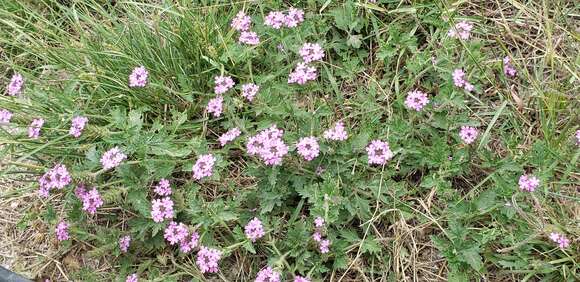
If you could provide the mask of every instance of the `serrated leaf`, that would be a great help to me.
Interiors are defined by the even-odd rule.
[[[479,249],[478,247],[475,247],[464,250],[461,251],[460,256],[464,262],[468,263],[473,269],[479,272],[483,269],[483,264],[481,255],[479,253]]]

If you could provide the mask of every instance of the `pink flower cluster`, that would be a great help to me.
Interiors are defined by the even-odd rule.
[[[552,232],[551,234],[550,232],[549,238],[558,245],[559,248],[563,249],[569,247],[570,243],[570,241],[565,235],[554,232]]]
[[[371,164],[383,165],[387,163],[394,155],[390,148],[388,143],[380,140],[373,140],[366,148],[368,156],[368,164],[373,165]]]
[[[215,76],[214,79],[215,86],[214,87],[214,93],[218,95],[226,93],[228,90],[234,87],[235,83],[231,77],[229,76]]]
[[[317,157],[319,154],[319,145],[316,138],[313,136],[308,136],[310,137],[305,137],[300,139],[296,146],[299,155],[301,155],[305,160],[310,161]]]
[[[203,154],[205,155],[200,155],[193,167],[193,178],[197,180],[199,180],[205,177],[210,177],[213,173],[213,167],[215,163],[216,159],[212,154]]]
[[[218,263],[221,258],[222,252],[218,250],[202,246],[197,254],[196,263],[202,273],[216,273],[219,269]]]
[[[236,139],[241,133],[240,129],[236,127],[229,130],[225,133],[221,135],[218,139],[222,147],[226,145],[227,143],[232,141]]]
[[[127,277],[125,282],[138,282],[138,277],[136,273],[134,273],[128,276]]]
[[[245,236],[253,242],[254,242],[265,235],[265,231],[264,231],[262,223],[258,218],[254,218],[244,227],[245,231]]]
[[[260,132],[256,135],[249,138],[246,145],[247,153],[251,156],[258,155],[265,164],[274,166],[282,164],[282,159],[288,152],[288,147],[282,139],[283,134],[283,130],[279,129],[274,125]]]
[[[317,77],[317,71],[315,67],[312,67],[307,64],[303,62],[299,62],[293,72],[289,74],[288,83],[289,84],[297,83],[297,84],[301,85],[305,84],[309,81],[315,80]]]
[[[448,31],[448,36],[454,38],[458,38],[464,40],[468,40],[470,36],[470,33],[473,28],[472,24],[465,21],[461,21]]]
[[[461,139],[462,139],[465,144],[470,144],[474,142],[477,137],[479,133],[477,129],[473,127],[467,126],[462,126],[459,134]]]
[[[0,109],[0,124],[6,124],[10,123],[10,121],[12,117],[13,114],[9,111],[5,109]]]
[[[102,165],[104,170],[109,170],[109,169],[117,167],[121,162],[127,158],[127,157],[118,147],[114,147],[103,154],[100,160],[101,165]]]
[[[223,110],[223,98],[220,94],[220,96],[218,96],[209,100],[207,107],[207,112],[212,114],[215,117],[219,117],[221,114]]]
[[[322,234],[324,229],[325,223],[324,219],[320,217],[317,217],[314,221],[315,227],[315,231],[313,235],[312,236],[313,240],[319,244],[319,249],[322,254],[328,253],[330,249],[329,249],[331,242],[331,241],[327,239],[323,239],[323,235]]]
[[[294,8],[290,8],[286,15],[282,12],[278,11],[272,11],[268,13],[264,20],[264,24],[271,27],[275,29],[280,29],[281,27],[285,27],[292,28],[297,26],[304,21],[304,13],[302,10]]]
[[[422,110],[429,102],[427,95],[423,92],[419,90],[409,91],[405,101],[405,106],[410,109],[412,109],[418,112]]]
[[[231,21],[231,27],[240,32],[239,43],[242,43],[250,45],[258,45],[260,41],[259,37],[256,32],[250,31],[251,19],[250,17],[246,15],[243,11],[239,11],[235,18]]]
[[[9,96],[14,96],[18,95],[21,91],[22,87],[24,83],[24,80],[21,74],[15,73],[11,78],[10,82],[7,87],[7,91]]]
[[[162,196],[168,196],[172,194],[172,190],[170,186],[170,182],[166,179],[162,178],[159,182],[154,188],[154,191],[157,195]]]
[[[320,45],[316,43],[304,43],[299,52],[305,63],[308,63],[321,60],[325,56],[324,51]]]
[[[510,77],[512,77],[516,76],[517,72],[513,65],[512,66],[511,61],[509,57],[507,56],[503,58],[503,62],[504,74]]]
[[[127,252],[130,245],[131,240],[131,236],[127,235],[122,237],[119,240],[119,247],[122,253],[126,253]]]
[[[58,164],[43,175],[39,180],[39,194],[43,197],[48,197],[50,189],[61,189],[70,184],[72,179],[65,165]]]
[[[258,272],[256,277],[255,282],[280,282],[281,280],[281,275],[279,272],[275,271],[270,267],[269,266],[264,268]]]
[[[580,146],[580,129],[576,131],[575,135],[576,141],[576,145],[579,146]]]
[[[347,139],[348,137],[347,132],[346,134],[345,128],[343,122],[337,122],[334,126],[334,127],[324,131],[323,136],[325,139],[337,141],[343,141]]]
[[[521,190],[523,191],[532,192],[540,185],[540,181],[539,180],[536,176],[532,175],[525,174],[521,176],[520,177],[518,183]]]
[[[57,225],[55,229],[56,236],[59,241],[64,241],[69,239],[69,235],[68,230],[69,226],[67,222],[63,220],[61,220]]]
[[[246,98],[248,101],[252,102],[255,96],[259,90],[260,88],[259,86],[253,83],[248,83],[243,85],[242,86],[242,96]]]
[[[304,277],[296,275],[293,281],[294,282],[311,282],[310,280]]]
[[[249,45],[257,45],[260,43],[260,39],[256,32],[250,31],[244,31],[240,33],[239,42],[239,43],[243,43]]]
[[[75,193],[80,200],[82,201],[83,205],[82,209],[92,215],[96,214],[96,209],[103,205],[103,201],[100,194],[94,186],[92,190],[87,192],[83,186],[79,186],[75,191]]]
[[[190,252],[197,247],[197,246],[199,242],[199,237],[200,237],[198,233],[194,231],[193,231],[183,239],[181,240],[179,244],[179,248],[181,252],[186,254]]]
[[[28,128],[28,137],[34,139],[38,139],[40,135],[40,131],[42,126],[43,126],[45,121],[41,118],[38,118],[33,120]]]
[[[82,116],[78,116],[74,118],[73,117],[71,127],[69,130],[69,134],[75,137],[76,138],[80,137],[85,126],[88,121],[88,118]]]
[[[169,197],[164,197],[166,198],[152,200],[152,209],[151,214],[154,222],[161,222],[165,219],[173,219],[174,215],[173,208],[174,203],[173,202]]]
[[[132,72],[129,77],[129,86],[132,87],[144,87],[147,85],[148,81],[147,82],[148,76],[148,72],[144,66],[140,66],[135,68],[134,68]]]
[[[164,238],[171,244],[169,245],[173,245],[177,244],[183,240],[188,236],[188,230],[186,225],[182,223],[177,223],[173,221],[165,228],[164,234]]]
[[[452,74],[453,81],[455,86],[464,88],[466,91],[471,92],[474,90],[474,86],[468,82],[465,78],[465,72],[461,69],[455,69]]]

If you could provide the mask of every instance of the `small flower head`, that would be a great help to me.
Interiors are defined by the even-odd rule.
[[[13,96],[20,94],[22,87],[24,83],[24,80],[21,74],[15,73],[12,77],[9,84],[8,83],[7,89],[8,95]]]
[[[511,59],[507,56],[503,58],[503,62],[504,74],[509,77],[513,77],[516,76],[517,72],[516,70],[511,63]]]
[[[476,128],[468,126],[462,126],[459,134],[461,138],[465,144],[470,144],[474,142],[477,137],[479,132],[478,131]]]
[[[5,109],[0,109],[0,125],[5,124],[11,123],[10,122],[13,114],[9,111]]]
[[[242,31],[240,34],[239,40],[238,40],[240,44],[245,44],[255,46],[253,45],[257,45],[260,43],[260,39],[256,32],[248,31]]]
[[[154,192],[158,195],[163,196],[167,196],[171,195],[172,192],[171,188],[170,183],[167,179],[162,178],[156,186],[155,185]]]
[[[270,267],[269,266],[264,268],[258,272],[256,277],[255,282],[281,282],[280,278],[281,274],[280,273],[275,271]]]
[[[229,76],[215,76],[214,79],[215,86],[214,87],[214,93],[219,95],[225,93],[235,85],[235,83],[231,77]]]
[[[325,139],[337,141],[343,141],[347,139],[348,137],[347,132],[346,134],[345,128],[343,122],[337,122],[334,126],[334,127],[327,130],[322,134]]]
[[[40,135],[40,132],[41,128],[44,124],[44,119],[40,118],[33,120],[28,128],[28,137],[34,139],[38,139]]]
[[[474,86],[465,79],[465,77],[466,73],[461,69],[455,69],[452,74],[453,81],[455,86],[464,88],[466,91],[471,92],[474,90]]]
[[[316,217],[314,221],[315,227],[320,228],[324,227],[325,222],[323,218],[321,217]]]
[[[263,162],[267,165],[275,166],[276,165],[280,165],[284,156],[288,153],[288,147],[282,139],[283,131],[273,126],[260,132],[255,136],[250,137],[246,145],[247,151],[249,155],[258,155]]]
[[[210,177],[213,173],[213,167],[215,163],[216,159],[215,158],[212,154],[203,154],[205,155],[200,155],[193,167],[193,178],[197,180],[199,180],[205,177]]]
[[[127,235],[122,237],[119,240],[119,247],[122,253],[126,253],[127,252],[130,245],[131,240],[131,236]]]
[[[553,232],[551,232],[549,237],[551,240],[557,244],[558,244],[558,247],[562,249],[569,247],[570,243],[570,241],[565,235]]]
[[[314,241],[318,242],[322,241],[322,236],[320,232],[316,231],[317,232],[313,233],[312,237]]]
[[[373,164],[382,165],[386,164],[394,155],[390,149],[388,142],[384,142],[380,140],[373,140],[366,148],[368,156],[368,162],[371,166]]]
[[[213,114],[214,117],[219,117],[221,114],[223,110],[223,98],[222,96],[218,96],[209,100],[207,107],[207,112]]]
[[[93,189],[85,194],[82,200],[83,204],[83,210],[88,212],[89,214],[93,215],[96,213],[96,209],[103,205],[103,201],[99,193],[96,189],[97,188],[93,188]]]
[[[289,28],[297,27],[298,25],[304,21],[304,14],[303,10],[294,8],[293,7],[288,10],[287,14],[284,18],[284,25]]]
[[[239,31],[246,31],[250,29],[251,19],[250,17],[246,15],[243,11],[239,11],[232,21],[231,23],[231,27],[236,30]]]
[[[309,137],[305,137],[300,139],[296,146],[298,151],[298,154],[302,156],[305,160],[310,161],[317,157],[319,154],[319,145],[315,137],[311,136]]]
[[[164,238],[171,244],[169,245],[174,245],[185,239],[188,235],[188,230],[186,226],[182,223],[177,223],[173,221],[165,228],[164,234]]]
[[[67,222],[63,220],[61,221],[60,221],[56,227],[55,231],[57,239],[60,241],[64,241],[69,239],[69,235],[68,230],[69,226]]]
[[[125,282],[138,282],[138,277],[136,273],[134,273],[128,276],[127,277]]]
[[[82,116],[78,116],[74,118],[73,117],[71,127],[69,130],[69,134],[75,137],[76,138],[80,137],[81,134],[85,126],[88,121],[88,118]]]
[[[202,246],[197,254],[196,263],[199,268],[201,273],[214,273],[218,272],[219,268],[218,262],[221,258],[222,252],[218,250]]]
[[[43,197],[48,197],[49,191],[52,189],[62,189],[70,183],[72,179],[65,165],[58,164],[43,175],[39,180],[39,194]]]
[[[276,11],[272,11],[270,12],[269,12],[264,21],[264,24],[271,27],[275,29],[280,29],[285,23],[286,17],[282,12]]]
[[[418,112],[422,110],[429,102],[429,100],[426,94],[419,90],[415,90],[409,92],[405,100],[405,106],[410,109],[412,109]]]
[[[325,56],[324,51],[320,45],[316,43],[304,43],[299,52],[305,63],[308,63],[321,60]]]
[[[324,254],[329,252],[329,248],[331,243],[330,240],[326,239],[319,241],[320,244],[319,247],[321,253]]]
[[[250,83],[242,85],[242,96],[246,98],[248,101],[252,102],[255,96],[259,90],[261,88],[257,85],[252,83]]]
[[[168,197],[164,197],[166,198],[152,200],[152,209],[151,214],[154,222],[161,222],[165,219],[173,219],[174,215],[173,208],[173,201]]]
[[[190,252],[197,247],[199,240],[199,235],[198,233],[194,231],[195,232],[191,232],[191,234],[187,235],[184,239],[179,242],[179,248],[182,253],[186,253],[186,254]]]
[[[100,160],[104,170],[109,170],[109,169],[117,167],[121,162],[127,158],[127,157],[118,147],[114,147],[108,151],[103,154]]]
[[[289,74],[288,83],[289,84],[297,83],[297,84],[301,85],[305,84],[309,81],[315,80],[317,77],[317,72],[316,68],[312,67],[307,64],[303,62],[299,62],[301,63],[298,63],[295,69],[292,73]]]
[[[143,65],[138,67],[134,68],[132,72],[129,77],[129,86],[132,87],[144,87],[147,85],[148,81],[148,72]]]
[[[470,36],[470,33],[473,28],[472,24],[465,21],[461,21],[448,31],[448,36],[454,38],[458,38],[464,40],[468,40]]]
[[[311,282],[310,280],[304,277],[296,275],[293,281],[294,282]]]
[[[247,238],[254,242],[258,239],[264,236],[265,234],[262,224],[262,222],[257,218],[253,218],[245,227],[245,233]]]
[[[229,130],[225,133],[221,135],[218,139],[220,142],[220,144],[222,147],[226,145],[227,143],[232,141],[236,139],[241,133],[241,131],[237,127]]]
[[[579,146],[580,146],[580,129],[575,132],[576,145]]]
[[[518,183],[521,190],[524,191],[531,192],[535,191],[536,188],[539,187],[540,183],[539,179],[536,176],[532,175],[525,174],[521,176],[520,177]]]

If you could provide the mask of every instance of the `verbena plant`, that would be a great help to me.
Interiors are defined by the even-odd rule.
[[[0,96],[0,108],[13,113],[0,132],[4,175],[19,176],[32,183],[22,192],[36,191],[55,175],[54,167],[63,164],[71,177],[57,180],[64,189],[49,189],[47,197],[34,197],[36,206],[18,223],[24,229],[40,218],[58,240],[56,258],[79,248],[116,266],[112,272],[94,272],[87,266],[73,274],[74,280],[127,280],[135,278],[161,281],[220,278],[229,281],[247,281],[280,274],[283,279],[400,281],[404,279],[466,281],[487,277],[490,281],[501,279],[543,279],[547,281],[578,280],[578,194],[577,99],[563,94],[576,92],[577,71],[563,74],[569,82],[545,91],[534,71],[512,59],[526,55],[504,45],[494,34],[503,30],[481,15],[465,18],[455,13],[454,5],[442,2],[354,1],[303,1],[293,6],[306,12],[303,21],[276,29],[276,10],[288,16],[290,6],[280,2],[243,2],[234,4],[205,1],[114,2],[12,1],[0,3],[3,68],[7,95],[13,88],[19,94]],[[325,56],[308,63],[317,72],[315,80],[289,84],[289,76],[306,57],[299,52],[305,43],[317,43]],[[250,139],[274,126],[284,134],[263,142],[279,144],[275,149],[290,151],[275,160],[270,154],[248,152]],[[240,31],[230,25],[241,10],[252,19],[249,30],[259,35],[259,45],[239,43]],[[167,198],[173,203],[173,217],[155,219],[154,201]],[[171,222],[182,223],[189,236],[173,245],[167,230]],[[236,86],[216,96],[214,77],[231,77]],[[130,74],[141,65],[148,74],[140,87],[130,87]],[[126,156],[103,168],[103,154],[115,147]],[[79,115],[88,119],[78,138],[70,135],[71,121]],[[250,82],[260,87],[252,102],[243,96],[242,85]],[[222,114],[207,112],[208,101],[223,96]],[[242,135],[223,146],[218,137],[236,127]],[[26,131],[35,117],[45,120],[38,133]],[[340,122],[345,125],[346,141],[340,132],[326,132]],[[219,252],[219,270],[205,265]],[[24,83],[20,91],[17,79],[10,82],[14,74],[22,74]],[[172,194],[156,192],[168,189],[160,180],[168,179]],[[86,196],[94,187],[98,195]],[[209,155],[203,166],[199,157]]]

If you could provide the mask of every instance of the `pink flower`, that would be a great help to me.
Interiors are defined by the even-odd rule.
[[[241,132],[237,127],[229,130],[225,133],[221,135],[218,139],[220,142],[220,144],[222,147],[226,145],[227,143],[232,141],[236,139],[241,133]]]
[[[504,74],[510,77],[512,77],[516,76],[517,72],[516,70],[511,63],[511,61],[509,57],[507,55],[503,60]]]
[[[39,180],[39,187],[40,185],[39,194],[43,197],[48,197],[50,189],[61,189],[68,185],[72,180],[72,179],[65,165],[58,164],[43,175]]]
[[[245,227],[245,233],[247,238],[254,242],[258,239],[264,236],[265,234],[262,224],[262,222],[257,218],[253,218]]]
[[[2,124],[6,124],[10,123],[10,121],[12,117],[13,114],[9,111],[5,109],[0,109],[0,125]]]
[[[188,235],[188,231],[186,226],[182,223],[177,223],[173,221],[165,228],[164,234],[164,238],[171,244],[169,245],[174,245],[185,239]]]
[[[143,65],[138,67],[134,68],[132,72],[129,77],[129,86],[132,87],[144,87],[147,85],[148,81],[147,82],[148,76],[148,72]]]
[[[119,240],[119,246],[122,253],[126,253],[127,252],[130,245],[131,240],[131,236],[127,235],[122,237]]]
[[[322,240],[322,236],[320,232],[316,231],[318,232],[313,233],[312,237],[314,241],[319,242]]]
[[[319,154],[319,145],[315,137],[311,136],[309,137],[305,137],[300,139],[296,146],[298,151],[298,154],[302,156],[305,160],[310,161],[317,157]]]
[[[465,144],[470,144],[474,142],[478,135],[478,131],[476,128],[468,126],[462,126],[459,134],[461,138]]]
[[[474,86],[468,82],[465,78],[465,72],[461,69],[455,69],[452,74],[453,82],[454,80],[454,85],[458,87],[463,87],[466,91],[471,92],[474,90]]]
[[[28,128],[28,137],[34,139],[38,139],[40,135],[40,130],[44,123],[45,122],[44,119],[40,118],[33,120]]]
[[[409,92],[405,100],[405,106],[410,109],[412,109],[418,112],[422,110],[429,102],[429,100],[426,94],[419,90],[415,90]]]
[[[286,17],[282,12],[276,11],[271,11],[266,17],[264,21],[264,24],[271,27],[275,29],[280,29],[285,23]]]
[[[264,268],[258,272],[256,277],[255,282],[280,282],[280,273],[275,271],[270,267],[269,266]]]
[[[179,248],[182,253],[186,253],[186,254],[190,252],[196,247],[197,247],[199,240],[199,235],[198,233],[194,231],[195,232],[191,232],[191,234],[187,235],[184,239],[179,242]]]
[[[216,159],[215,158],[212,154],[203,154],[205,155],[200,155],[193,167],[193,178],[197,180],[199,180],[205,177],[210,177],[213,173],[213,167],[215,163]]]
[[[329,247],[331,243],[330,240],[326,239],[325,240],[321,240],[320,243],[319,248],[321,253],[324,254],[329,252]]]
[[[167,196],[171,195],[172,192],[169,181],[167,179],[161,178],[158,184],[158,185],[155,186],[154,191],[157,194],[161,196]]]
[[[215,76],[214,79],[215,86],[214,87],[214,93],[219,95],[225,93],[235,85],[235,83],[231,77],[229,76]]]
[[[260,41],[259,37],[256,32],[248,31],[244,31],[240,33],[239,42],[239,43],[243,44],[252,45],[257,45],[261,42]]]
[[[287,14],[284,18],[284,25],[289,28],[292,28],[297,26],[304,21],[304,14],[303,10],[294,8],[293,7],[289,9]]]
[[[69,239],[68,227],[69,227],[68,223],[66,221],[62,220],[61,220],[56,227],[55,232],[58,240],[60,241],[64,241]]]
[[[218,117],[221,115],[223,108],[223,97],[221,96],[217,96],[217,97],[210,99],[209,103],[208,101],[207,109],[208,113],[214,114],[213,115],[214,117]]]
[[[559,248],[563,249],[569,247],[570,243],[570,240],[566,238],[566,236],[565,235],[553,232],[552,234],[551,232],[549,237],[553,242],[557,243]]]
[[[218,272],[219,268],[218,262],[221,258],[222,253],[220,251],[202,246],[199,251],[197,255],[196,263],[200,269],[201,273],[214,273]]]
[[[96,213],[96,209],[103,205],[103,201],[99,193],[96,189],[97,188],[93,188],[93,189],[85,194],[82,200],[83,202],[83,210],[88,212],[89,214],[93,215]]]
[[[325,222],[323,218],[321,217],[316,217],[314,221],[315,225],[315,227],[320,228],[324,227]]]
[[[75,189],[75,195],[78,199],[82,201],[82,200],[87,194],[84,184],[79,184]]]
[[[580,129],[576,131],[575,135],[576,141],[576,145],[579,146],[580,146]]]
[[[295,69],[292,73],[289,74],[288,83],[289,84],[297,83],[297,84],[301,85],[305,84],[309,81],[315,80],[317,77],[317,72],[316,68],[310,66],[305,63],[301,62],[299,63],[298,63]]]
[[[252,156],[257,154],[266,165],[279,165],[282,163],[282,159],[288,152],[288,147],[281,138],[283,134],[283,131],[273,126],[260,132],[255,136],[250,137],[246,145],[247,153]]]
[[[15,73],[11,78],[11,80],[7,87],[7,91],[9,96],[14,96],[18,95],[21,91],[22,87],[24,83],[24,80],[21,74]]]
[[[343,122],[337,122],[334,126],[334,127],[327,130],[322,134],[325,139],[337,141],[343,141],[347,139],[348,137],[347,132],[346,134],[345,128]]]
[[[82,116],[78,116],[74,118],[73,117],[71,127],[69,130],[69,134],[75,137],[76,138],[80,137],[81,134],[85,126],[88,121],[88,118]]]
[[[388,142],[384,142],[380,140],[373,140],[366,148],[368,155],[368,162],[371,166],[373,164],[384,165],[394,156],[391,150],[390,150]]]
[[[316,43],[312,44],[313,43],[305,43],[299,51],[299,53],[302,57],[305,63],[308,63],[321,60],[325,56],[324,51],[320,45]]]
[[[246,15],[243,11],[239,11],[232,21],[231,23],[231,27],[238,31],[246,31],[250,29],[251,19],[250,17]]]
[[[470,33],[473,27],[473,25],[472,24],[465,21],[461,21],[448,31],[448,36],[454,38],[458,38],[464,40],[468,40],[470,36]]]
[[[127,277],[125,282],[138,282],[138,277],[136,273],[134,273],[128,276]]]
[[[109,169],[117,167],[121,162],[127,158],[127,157],[118,147],[114,147],[108,151],[103,154],[100,160],[104,170],[109,170]]]
[[[261,88],[257,85],[252,83],[250,83],[242,85],[242,96],[246,98],[247,100],[251,102],[252,101],[259,90]]]
[[[525,174],[521,176],[520,177],[518,183],[521,190],[523,191],[532,192],[540,185],[540,181],[537,177],[532,175]]]
[[[288,146],[280,139],[271,139],[266,143],[265,148],[262,152],[261,156],[263,160],[266,165],[276,166],[277,165],[281,165],[283,156],[288,153]]]
[[[304,277],[298,276],[299,275],[295,276],[295,277],[293,282],[311,282],[311,281]]]
[[[173,201],[168,197],[164,197],[166,198],[152,200],[152,209],[151,214],[154,222],[161,222],[165,219],[173,219],[174,215],[173,208]]]

